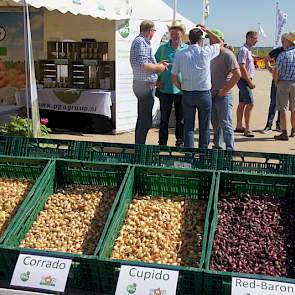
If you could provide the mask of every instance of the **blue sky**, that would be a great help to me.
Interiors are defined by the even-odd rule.
[[[275,30],[275,12],[276,0],[210,0],[210,15],[205,24],[210,28],[218,28],[224,30],[226,42],[234,46],[240,46],[244,41],[244,36],[247,31],[252,29],[257,30],[258,24],[260,22],[268,38],[261,37],[260,41],[256,46],[273,46]],[[192,21],[196,23],[201,21],[202,0],[178,0],[178,11]],[[288,14],[288,18],[285,31],[295,31],[295,18],[294,14],[295,8],[295,0],[279,0],[279,7]],[[174,0],[162,0],[165,2],[173,8]]]

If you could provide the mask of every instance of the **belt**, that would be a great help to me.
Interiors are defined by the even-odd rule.
[[[141,81],[133,80],[133,82],[145,84],[147,84],[151,86],[156,86],[156,82]]]

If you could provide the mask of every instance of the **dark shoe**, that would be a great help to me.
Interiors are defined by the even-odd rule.
[[[262,133],[266,134],[267,133],[271,131],[271,129],[272,131],[271,126],[267,126],[263,129]]]
[[[184,146],[184,142],[180,140],[177,140],[175,146],[178,147],[183,147]]]
[[[247,137],[251,138],[250,137],[252,138],[253,137],[255,137],[252,131],[248,130],[244,132],[244,136]]]
[[[277,140],[288,141],[289,139],[288,135],[286,133],[282,133],[279,135],[274,136],[274,139]]]
[[[291,130],[290,137],[295,137],[295,129],[293,127]]]
[[[263,131],[267,132],[272,130],[271,127],[272,126],[266,126]]]
[[[277,124],[276,125],[275,131],[281,132],[282,131],[280,126],[281,125]]]
[[[234,131],[234,132],[239,133],[244,133],[245,132],[245,128],[236,128]]]

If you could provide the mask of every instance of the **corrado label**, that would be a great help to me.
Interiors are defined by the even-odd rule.
[[[39,259],[33,258],[30,256],[25,256],[23,260],[23,264],[26,266],[46,268],[58,269],[62,270],[65,269],[66,265],[65,263],[59,261],[61,260],[59,259],[53,262],[49,260],[48,259],[47,261],[45,256],[44,259]]]

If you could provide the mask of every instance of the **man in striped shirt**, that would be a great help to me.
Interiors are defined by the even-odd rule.
[[[286,114],[289,104],[289,109],[291,112],[291,125],[292,127],[290,137],[295,137],[295,32],[291,32],[283,35],[282,44],[285,50],[278,56],[275,67],[273,73],[273,78],[277,86],[277,110],[280,111],[281,125],[282,132],[280,135],[274,136],[275,140],[289,140],[289,137],[287,133],[287,127]]]
[[[209,128],[211,119],[212,100],[211,93],[211,85],[210,64],[212,59],[219,55],[220,51],[220,46],[223,42],[218,36],[202,25],[198,25],[196,28],[192,29],[189,33],[190,46],[176,54],[174,63],[172,69],[172,80],[176,87],[183,91],[183,95],[182,99],[184,120],[184,146],[194,148],[194,139],[195,117],[196,109],[198,110],[199,126],[199,148],[208,148],[210,140],[210,132]],[[207,33],[214,44],[209,46],[202,47],[205,33]],[[182,77],[182,82],[178,81],[179,73]]]
[[[133,91],[137,98],[138,102],[137,111],[138,109],[138,114],[135,132],[135,144],[145,144],[147,134],[152,124],[152,110],[154,102],[155,90],[156,83],[158,78],[157,74],[167,70],[168,64],[165,60],[157,63],[153,54],[150,41],[154,35],[155,31],[155,26],[153,22],[148,20],[146,20],[140,23],[140,33],[134,40],[131,46],[130,53],[130,62],[133,72]]]

